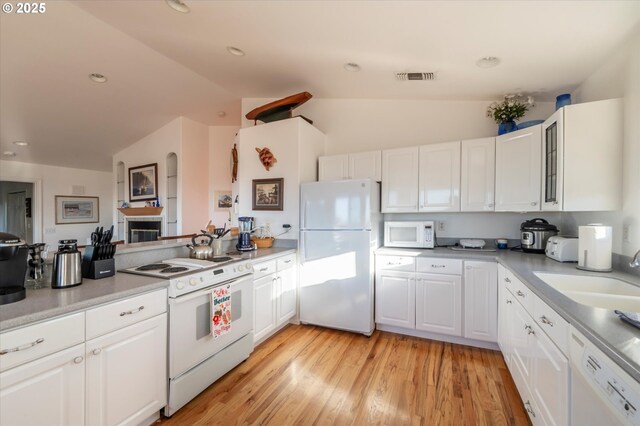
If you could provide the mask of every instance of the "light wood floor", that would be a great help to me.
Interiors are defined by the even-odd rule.
[[[371,337],[311,326],[291,325],[255,349],[250,358],[208,388],[169,419],[165,418],[160,422],[166,425],[261,424],[279,425],[346,424],[363,425],[374,424],[397,425],[419,424],[430,425],[526,425],[530,424],[501,354],[497,352],[376,331]]]

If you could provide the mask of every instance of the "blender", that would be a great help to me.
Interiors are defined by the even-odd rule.
[[[251,233],[254,229],[254,217],[238,217],[239,231],[238,242],[235,248],[239,251],[250,251],[255,250],[255,247],[251,240]]]

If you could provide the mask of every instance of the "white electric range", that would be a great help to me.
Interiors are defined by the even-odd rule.
[[[214,382],[247,358],[253,350],[253,269],[250,261],[235,257],[226,256],[207,260],[177,258],[138,267],[125,269],[121,272],[164,278],[168,279],[169,331],[169,389],[168,402],[163,414],[170,416]],[[221,312],[217,312],[222,297],[227,300]]]

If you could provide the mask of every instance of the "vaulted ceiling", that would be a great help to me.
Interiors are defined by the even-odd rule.
[[[185,14],[174,11],[164,0],[47,2],[45,14],[21,15],[14,13],[0,15],[0,148],[19,152],[15,160],[109,171],[112,155],[181,114],[208,125],[239,125],[241,97],[280,97],[305,90],[320,98],[491,100],[514,91],[534,94],[537,100],[550,100],[558,93],[572,90],[589,75],[633,32],[640,21],[640,2],[636,1],[290,1],[185,1],[192,11]],[[435,81],[413,82],[395,80],[396,72],[435,72]],[[477,59],[494,55],[502,61],[498,67],[486,69],[476,66]],[[100,85],[87,78],[90,73],[105,74],[109,82]],[[228,53],[227,46],[237,46],[247,54],[241,58]],[[342,65],[357,62],[360,72],[346,72]],[[31,144],[23,149],[12,144],[19,139]]]

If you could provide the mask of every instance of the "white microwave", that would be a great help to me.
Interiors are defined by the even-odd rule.
[[[433,221],[386,221],[384,224],[384,246],[389,247],[414,248],[434,248],[435,242],[435,225]]]

